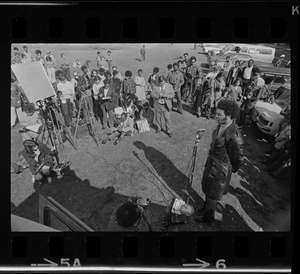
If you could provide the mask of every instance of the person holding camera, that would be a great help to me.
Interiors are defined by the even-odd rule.
[[[118,206],[112,213],[109,221],[108,228],[109,231],[148,231],[152,232],[153,230],[150,222],[150,218],[147,216],[146,209],[151,201],[148,199],[143,199],[139,197],[130,197],[127,201]],[[142,219],[144,222],[140,229],[139,226]]]
[[[162,129],[162,120],[163,118],[166,126],[166,130],[169,137],[172,137],[171,123],[170,116],[170,111],[172,108],[172,100],[174,97],[174,92],[173,88],[171,84],[167,83],[167,79],[162,75],[158,78],[160,85],[156,87],[153,83],[152,86],[152,90],[151,95],[154,99],[154,107],[156,115],[157,127],[156,133],[160,133]]]
[[[29,168],[32,173],[32,178],[33,184],[36,180],[37,181],[41,182],[43,179],[47,178],[47,180],[50,184],[52,182],[52,178],[50,176],[50,169],[52,168],[53,164],[53,160],[51,155],[51,151],[45,144],[31,140],[26,140],[23,142],[24,150],[20,152],[20,155],[22,155],[29,165]]]
[[[195,221],[200,222],[212,223],[215,219],[215,213],[217,201],[221,200],[222,196],[227,193],[232,174],[237,172],[243,163],[244,158],[243,149],[243,140],[240,131],[235,123],[235,119],[238,113],[239,109],[238,105],[234,101],[228,100],[223,100],[218,103],[216,111],[216,120],[218,124],[217,128],[212,132],[212,141],[205,166],[201,184],[202,184],[202,190],[205,195],[205,202],[203,207],[198,211],[198,215],[194,219]]]

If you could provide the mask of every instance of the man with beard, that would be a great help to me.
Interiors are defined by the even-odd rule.
[[[218,124],[217,128],[212,132],[212,140],[202,179],[202,190],[205,195],[205,202],[203,207],[197,211],[198,215],[193,219],[198,222],[212,223],[215,219],[215,213],[217,201],[220,201],[223,195],[227,193],[232,174],[237,172],[241,166],[244,160],[243,149],[243,140],[235,122],[239,109],[238,105],[233,101],[227,100],[223,100],[218,103],[216,111],[216,120]]]

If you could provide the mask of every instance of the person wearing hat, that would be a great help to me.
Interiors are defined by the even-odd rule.
[[[285,54],[281,55],[277,62],[273,65],[276,67],[282,67],[283,61],[284,61],[285,55],[283,55]]]
[[[136,92],[136,84],[132,78],[132,72],[128,70],[127,70],[124,75],[125,75],[125,78],[123,82],[123,94],[126,95],[135,94]]]
[[[184,83],[184,78],[183,74],[179,71],[179,68],[178,63],[174,63],[173,66],[173,70],[174,71],[170,72],[169,78],[167,78],[172,86],[174,91],[177,103],[177,108],[179,113],[182,114],[183,112],[182,108],[181,95],[181,87]],[[172,104],[174,107],[174,102],[172,99]]]
[[[159,75],[159,80],[160,86],[155,86],[153,82],[152,85],[152,90],[151,95],[154,99],[154,106],[156,117],[157,128],[156,133],[160,133],[162,129],[162,120],[164,120],[166,127],[166,131],[169,137],[172,137],[171,123],[170,116],[170,111],[172,108],[172,100],[174,97],[174,91],[172,85],[168,83],[166,78],[162,75],[160,77]]]

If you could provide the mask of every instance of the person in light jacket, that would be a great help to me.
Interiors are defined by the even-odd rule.
[[[165,76],[161,75],[159,79],[160,86],[156,86],[152,83],[152,91],[151,95],[154,99],[154,108],[156,113],[156,117],[157,127],[156,133],[160,133],[162,129],[162,119],[164,119],[166,127],[166,130],[169,137],[172,137],[171,123],[170,116],[170,112],[172,108],[172,100],[174,97],[174,92],[173,88],[171,84],[167,83],[167,78],[166,80]]]

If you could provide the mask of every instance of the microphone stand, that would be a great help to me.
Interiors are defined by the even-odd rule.
[[[199,129],[197,132],[196,138],[192,154],[191,165],[188,176],[188,183],[187,181],[188,186],[188,190],[187,191],[188,195],[186,204],[189,205],[189,203],[191,196],[190,192],[193,180],[194,175],[194,171],[195,167],[197,153],[198,147],[199,142],[202,137],[205,130],[203,129]]]

